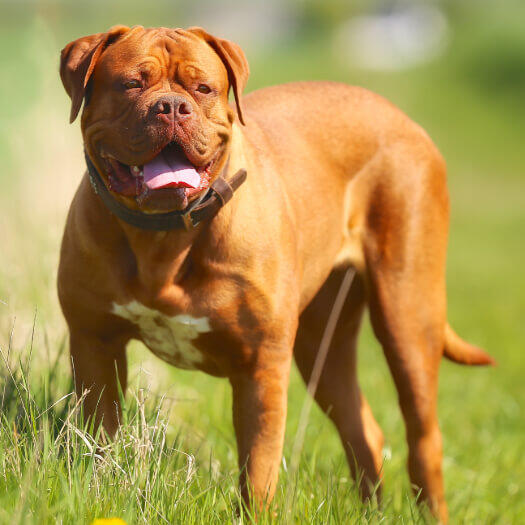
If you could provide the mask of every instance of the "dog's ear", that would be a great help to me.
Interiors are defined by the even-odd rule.
[[[113,42],[120,36],[130,30],[127,26],[115,26],[105,33],[100,33],[84,37],[71,42],[61,51],[60,73],[61,79],[65,89],[72,101],[70,116],[70,124],[76,119],[82,105],[86,87],[97,61],[105,48]]]
[[[212,36],[203,29],[199,27],[190,27],[187,31],[199,36],[211,46],[219,56],[227,69],[230,86],[232,87],[234,95],[239,119],[242,124],[245,124],[242,111],[241,100],[241,95],[246,85],[249,75],[249,65],[245,55],[240,46],[230,41]]]

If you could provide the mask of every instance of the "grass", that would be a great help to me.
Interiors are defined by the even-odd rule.
[[[64,365],[59,354],[37,381],[31,380],[33,366],[30,351],[25,361],[16,361],[3,353],[4,363],[8,378],[3,384],[0,429],[2,479],[0,485],[2,489],[0,519],[2,523],[88,523],[96,517],[117,515],[131,523],[250,523],[254,518],[242,510],[237,489],[237,477],[231,433],[222,421],[212,425],[218,435],[197,432],[198,420],[175,425],[166,416],[177,404],[196,403],[195,399],[182,399],[165,394],[161,395],[141,386],[140,373],[134,380],[135,385],[124,406],[121,429],[117,438],[108,445],[96,445],[101,441],[92,429],[83,424],[81,400],[69,393],[72,386],[70,379],[61,373]],[[285,509],[291,498],[288,521],[302,523],[389,522],[396,521],[399,511],[414,516],[416,522],[422,521],[412,500],[399,494],[401,502],[389,497],[381,510],[374,506],[363,507],[348,478],[345,464],[336,456],[325,465],[320,441],[303,457],[296,477],[288,475],[287,464],[283,461],[280,487],[272,511],[262,516],[260,523],[274,522],[277,515],[282,522],[284,517],[279,511]],[[213,413],[224,415],[226,393],[222,388],[219,395],[221,403]],[[220,437],[227,442],[218,449],[212,442]]]
[[[0,156],[2,163],[0,205],[0,508],[0,524],[89,523],[95,517],[119,516],[131,523],[250,523],[251,516],[237,516],[239,505],[235,441],[231,424],[229,384],[201,373],[179,371],[160,363],[138,343],[130,345],[131,379],[120,437],[101,451],[95,445],[89,428],[84,428],[70,378],[65,327],[56,301],[55,280],[60,236],[65,214],[82,169],[81,139],[77,127],[67,127],[68,106],[57,75],[58,49],[71,38],[120,22],[166,24],[155,11],[114,7],[104,15],[83,7],[82,17],[70,3],[63,10],[45,3],[36,11],[6,3],[0,36],[0,57],[7,82],[0,83]],[[448,161],[452,214],[448,270],[449,318],[460,335],[489,349],[500,364],[496,369],[470,369],[443,363],[440,381],[440,420],[444,437],[444,474],[452,523],[521,523],[525,512],[525,393],[523,353],[525,342],[525,283],[521,262],[524,258],[525,192],[521,98],[511,91],[485,89],[465,66],[478,43],[494,33],[486,29],[494,13],[481,11],[473,18],[459,16],[450,53],[435,62],[406,72],[383,74],[344,68],[322,34],[310,34],[275,53],[254,52],[250,57],[253,73],[249,89],[295,79],[327,78],[365,85],[387,96],[430,131]],[[261,522],[328,523],[423,523],[429,520],[414,505],[406,472],[406,444],[392,381],[379,347],[365,323],[360,344],[360,381],[386,437],[384,476],[384,507],[363,507],[358,501],[336,433],[326,417],[313,407],[296,478],[287,470],[306,392],[295,370],[290,383],[288,424],[280,481],[274,505]],[[508,12],[508,19],[519,19],[519,12]],[[506,13],[497,9],[498,20]]]

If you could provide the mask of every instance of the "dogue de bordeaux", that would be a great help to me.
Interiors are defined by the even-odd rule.
[[[85,408],[112,436],[118,427],[118,382],[126,387],[126,345],[131,338],[141,340],[152,352],[172,365],[229,378],[233,392],[233,415],[244,499],[252,494],[259,506],[268,504],[275,491],[284,438],[290,368],[293,355],[304,380],[309,380],[327,320],[345,272],[351,267],[357,272],[348,293],[321,374],[315,398],[337,429],[364,499],[381,479],[383,437],[356,378],[356,343],[363,310],[368,306],[374,331],[381,344],[397,389],[409,447],[408,468],[414,489],[443,522],[447,520],[442,471],[442,443],[437,416],[438,371],[442,355],[458,363],[482,365],[494,362],[484,351],[461,340],[447,323],[445,273],[449,204],[444,160],[426,133],[390,103],[365,89],[332,82],[301,82],[260,89],[240,100],[250,71],[241,47],[198,28],[180,29],[115,26],[108,31],[74,40],[62,50],[60,75],[72,102],[70,118],[73,122],[83,106],[81,126],[88,169],[73,199],[64,233],[58,279],[59,299],[70,330],[70,349],[77,391],[89,389]],[[235,108],[227,103],[230,88],[235,98]]]

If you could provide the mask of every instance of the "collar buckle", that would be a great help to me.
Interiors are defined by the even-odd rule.
[[[199,221],[194,221],[192,214],[191,215],[192,210],[188,211],[188,212],[181,215],[180,216],[184,226],[185,231],[190,231],[196,227],[201,222]]]

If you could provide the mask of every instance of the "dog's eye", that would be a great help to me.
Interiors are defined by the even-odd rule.
[[[127,89],[133,89],[142,87],[142,83],[138,80],[131,80],[124,83],[124,87]]]
[[[197,87],[197,91],[204,94],[208,94],[211,92],[211,88],[208,86],[204,84],[201,84]]]

